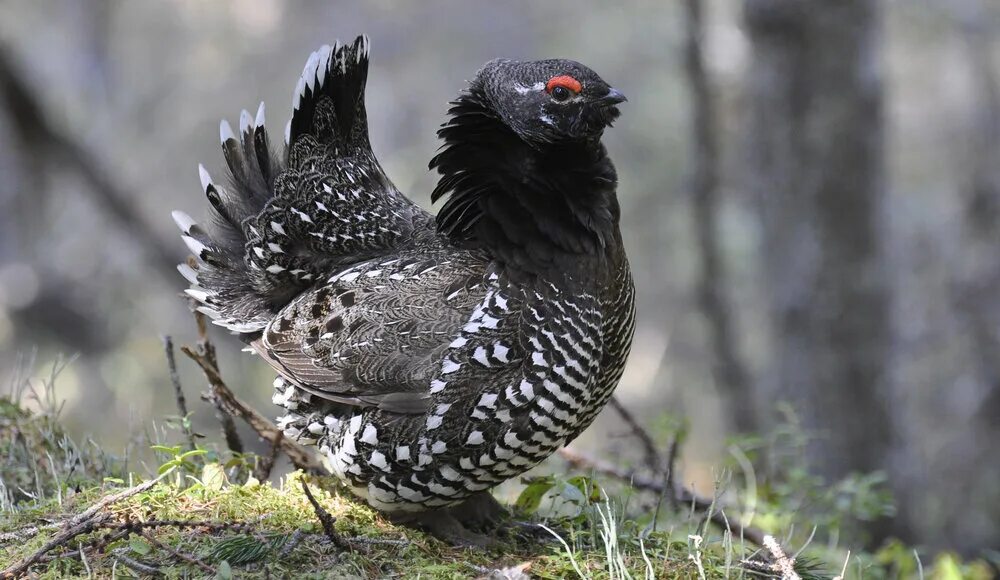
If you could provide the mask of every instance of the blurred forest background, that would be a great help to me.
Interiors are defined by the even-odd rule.
[[[41,373],[57,356],[79,354],[57,383],[70,430],[91,435],[109,449],[123,449],[150,423],[176,413],[160,340],[164,334],[189,342],[195,333],[173,265],[187,255],[168,214],[177,207],[197,216],[206,206],[198,184],[197,163],[219,169],[218,122],[265,101],[273,128],[288,119],[292,90],[308,53],[324,43],[368,33],[373,47],[367,101],[374,149],[398,187],[425,206],[436,179],[426,170],[448,102],[488,59],[566,57],[584,62],[629,96],[621,119],[604,139],[619,169],[624,234],[635,272],[640,317],[632,357],[618,396],[645,423],[657,426],[682,417],[691,425],[683,460],[685,478],[710,491],[739,434],[768,433],[790,422],[811,435],[803,459],[816,476],[832,482],[853,472],[883,472],[896,501],[895,517],[872,520],[866,534],[874,542],[893,535],[914,544],[973,553],[1000,546],[1000,8],[998,0],[805,0],[562,2],[288,2],[280,0],[140,2],[101,0],[0,1],[0,371],[6,376],[36,353],[30,372]],[[222,369],[239,394],[270,415],[270,373],[218,333]],[[597,454],[625,453],[618,416],[607,412],[579,443]],[[207,405],[193,405],[197,431],[219,429]],[[192,391],[204,384],[193,365],[182,362],[183,382]]]

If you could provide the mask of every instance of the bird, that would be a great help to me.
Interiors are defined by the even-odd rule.
[[[601,139],[627,98],[586,66],[571,60],[489,60],[453,101],[437,134],[443,144],[428,165],[439,177],[430,199],[441,207],[434,215],[409,199],[389,179],[371,149],[364,94],[369,68],[369,39],[361,35],[353,43],[325,45],[309,56],[293,94],[293,109],[280,146],[266,132],[263,102],[254,116],[242,110],[238,133],[223,119],[219,134],[229,177],[221,183],[198,166],[209,215],[204,227],[179,210],[172,214],[193,257],[177,267],[190,286],[184,291],[213,322],[235,334],[277,372],[272,401],[285,410],[277,422],[287,438],[317,447],[330,471],[355,495],[395,521],[417,526],[456,544],[482,545],[506,512],[488,490],[534,467],[587,428],[608,401],[623,373],[635,326],[634,285],[621,234],[616,170]]]

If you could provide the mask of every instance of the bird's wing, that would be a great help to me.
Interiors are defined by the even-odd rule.
[[[252,345],[283,377],[315,395],[335,402],[405,414],[424,413],[430,404],[434,380],[449,369],[443,367],[453,351],[465,352],[470,345],[460,338],[489,292],[490,278],[485,260],[452,250],[377,259],[350,268],[334,276],[329,283],[303,295],[283,309]],[[504,353],[504,362],[517,367],[521,357],[515,352]],[[498,332],[517,332],[516,319]]]

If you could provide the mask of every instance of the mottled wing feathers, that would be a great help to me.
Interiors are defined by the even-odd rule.
[[[348,268],[330,279],[329,283],[307,292],[287,306],[253,345],[284,377],[312,393],[332,401],[404,414],[426,412],[433,380],[441,373],[441,363],[486,292],[484,277],[486,262],[464,252],[425,251],[419,254],[403,254],[393,259],[377,259]]]

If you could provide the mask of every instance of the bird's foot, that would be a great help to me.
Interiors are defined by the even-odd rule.
[[[453,515],[464,527],[474,530],[483,531],[495,529],[509,518],[509,513],[489,492],[483,491],[473,495],[463,503],[448,509]]]
[[[446,509],[425,512],[391,515],[390,519],[395,523],[422,529],[433,536],[454,546],[487,549],[494,547],[497,543],[495,539],[471,530],[464,526],[462,522],[454,516],[451,510]]]

